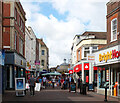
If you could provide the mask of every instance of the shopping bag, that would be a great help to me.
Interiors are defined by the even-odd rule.
[[[26,83],[26,89],[27,89],[31,88],[29,87],[29,83]]]
[[[36,83],[35,87],[35,91],[40,91],[40,83]]]

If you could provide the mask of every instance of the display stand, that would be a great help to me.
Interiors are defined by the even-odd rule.
[[[16,96],[25,96],[25,78],[15,78],[15,84]]]

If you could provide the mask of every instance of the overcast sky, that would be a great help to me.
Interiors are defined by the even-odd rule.
[[[33,29],[35,33],[38,38],[43,38],[44,42],[45,42],[49,49],[49,61],[50,67],[58,65],[62,63],[64,58],[68,59],[66,60],[70,59],[71,48],[73,39],[76,34],[80,34],[84,32],[85,31],[106,31],[106,14],[107,10],[106,7],[106,3],[110,0],[20,0],[26,13],[26,19],[27,17],[26,26],[31,26]]]

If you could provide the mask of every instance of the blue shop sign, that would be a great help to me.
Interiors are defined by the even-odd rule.
[[[0,50],[0,65],[2,65],[2,50]]]
[[[4,65],[5,55],[5,50],[0,50],[0,65]]]

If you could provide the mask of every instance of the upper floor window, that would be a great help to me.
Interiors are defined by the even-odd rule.
[[[84,57],[87,57],[87,54],[90,53],[90,48],[89,47],[85,47],[84,50]]]
[[[17,20],[17,9],[15,7],[15,20]]]
[[[98,49],[98,47],[97,46],[93,46],[92,49],[92,51],[97,51]]]
[[[19,15],[19,27],[21,24],[21,17]]]
[[[45,55],[45,50],[42,50],[42,55]]]
[[[19,42],[19,51],[23,56],[23,41],[20,37]]]
[[[15,41],[14,43],[15,47],[15,51],[17,48],[17,32],[15,30]]]
[[[78,62],[80,59],[80,49],[78,52]]]
[[[112,20],[111,23],[111,41],[113,41],[117,40],[117,18],[116,18]]]

